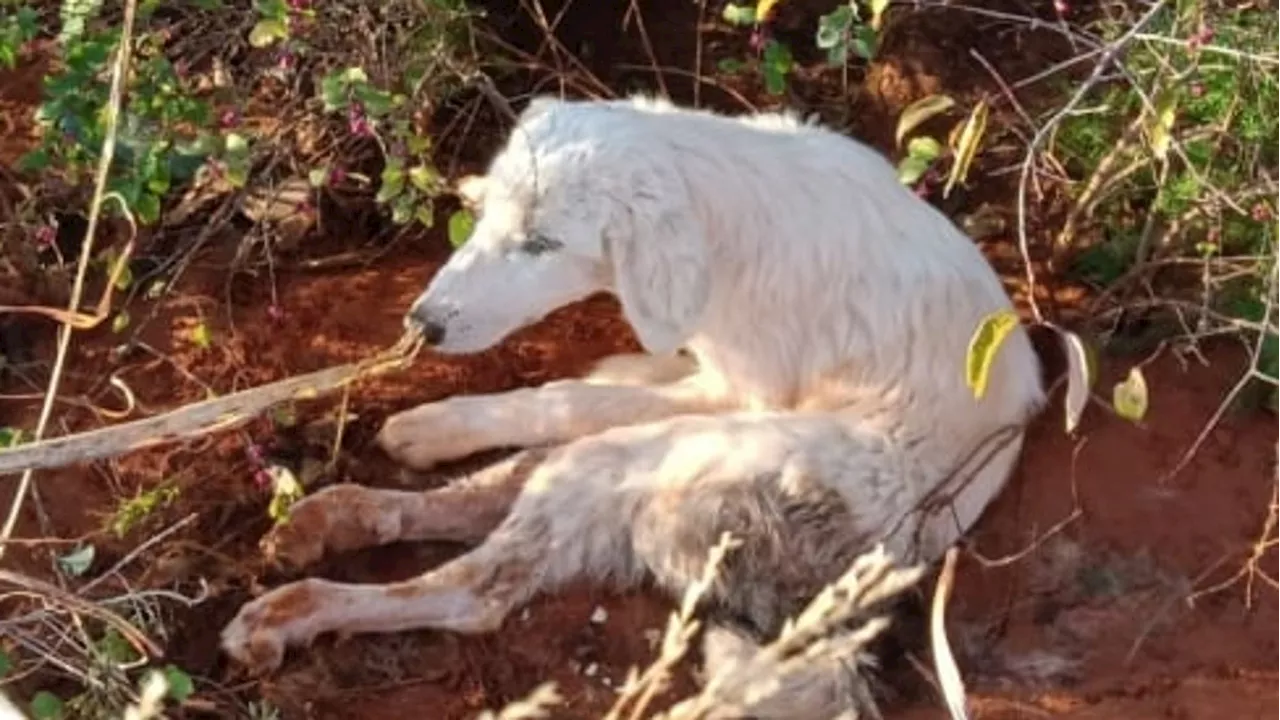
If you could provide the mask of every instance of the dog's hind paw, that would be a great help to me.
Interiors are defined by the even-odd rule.
[[[310,634],[305,632],[309,617],[318,607],[316,581],[309,580],[283,586],[245,604],[221,632],[220,643],[223,651],[254,675],[262,675],[276,670],[282,663],[286,649],[292,643],[310,640]]]

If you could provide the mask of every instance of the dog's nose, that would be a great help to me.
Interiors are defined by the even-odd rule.
[[[406,324],[417,328],[426,344],[431,345],[437,345],[444,340],[446,329],[444,323],[439,320],[424,306],[419,305],[412,308],[406,316]]]

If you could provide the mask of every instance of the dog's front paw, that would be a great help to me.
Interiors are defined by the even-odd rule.
[[[461,397],[443,401],[430,403],[390,416],[379,431],[376,442],[383,450],[398,462],[414,469],[426,470],[440,463],[458,459],[477,451],[487,449],[491,444],[479,429],[472,427],[472,411],[476,398]]]
[[[315,633],[309,626],[320,605],[317,581],[306,580],[281,587],[245,604],[221,633],[221,645],[224,652],[255,675],[263,675],[279,668],[289,645],[310,641]]]
[[[303,567],[320,559],[326,551],[347,551],[395,541],[399,538],[401,526],[401,509],[396,503],[396,496],[354,484],[341,484],[326,488],[297,502],[290,509],[288,519],[274,527],[261,541],[261,548],[270,561],[283,567]]]

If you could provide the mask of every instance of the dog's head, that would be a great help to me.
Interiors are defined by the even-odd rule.
[[[471,177],[459,183],[458,194],[478,218],[470,238],[459,248],[412,305],[405,321],[421,330],[428,343],[445,353],[479,352],[562,306],[600,291],[615,291],[643,346],[655,353],[674,351],[691,333],[708,298],[706,238],[695,217],[677,155],[649,114],[615,103],[595,103],[537,99],[522,114],[507,143],[483,177]]]

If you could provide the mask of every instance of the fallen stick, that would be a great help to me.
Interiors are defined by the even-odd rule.
[[[318,371],[181,407],[164,414],[98,429],[21,445],[0,451],[0,475],[20,472],[30,469],[46,469],[122,455],[132,451],[201,436],[243,425],[272,407],[288,401],[311,399],[338,389],[360,379],[403,367],[412,359],[422,344],[416,335],[406,334],[391,348],[367,360]]]

